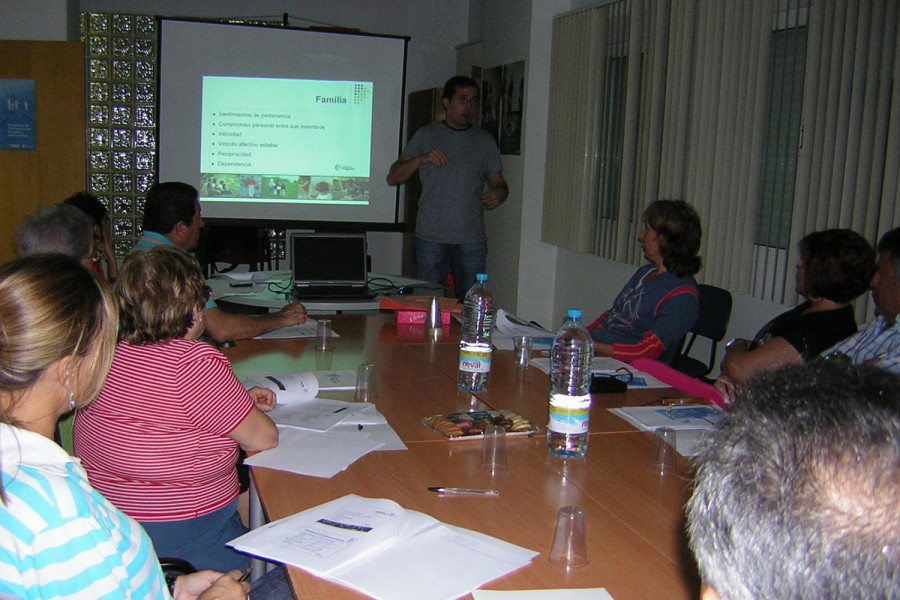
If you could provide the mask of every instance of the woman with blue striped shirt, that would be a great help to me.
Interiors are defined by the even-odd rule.
[[[34,255],[0,266],[0,598],[83,598],[87,599],[170,598],[152,543],[138,523],[123,514],[91,487],[82,466],[52,441],[57,418],[89,402],[97,395],[105,379],[114,351],[117,319],[116,305],[107,286],[80,265],[61,255]],[[210,570],[178,578],[173,591],[175,599],[246,599],[249,588],[237,571],[224,575]]]

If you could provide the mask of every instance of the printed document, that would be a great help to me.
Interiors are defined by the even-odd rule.
[[[254,386],[270,389],[276,393],[278,404],[288,404],[301,400],[315,398],[320,391],[354,391],[356,382],[356,373],[351,370],[340,370],[336,371],[322,371],[279,373],[260,372],[247,374],[242,380],[244,387],[248,389]]]
[[[228,544],[237,550],[269,560],[289,564],[326,579],[340,583],[380,600],[451,600],[466,595],[479,586],[528,564],[537,553],[476,532],[444,524],[425,514],[406,510],[393,501],[349,495],[248,532]]]
[[[278,403],[274,409],[266,414],[278,425],[294,427],[314,431],[325,432],[354,414],[366,410],[369,404],[316,398],[304,400],[295,400],[285,404],[281,404],[281,395],[278,395]]]
[[[502,309],[498,309],[495,321],[495,326],[492,336],[492,343],[496,348],[510,350],[514,348],[512,338],[516,336],[523,336],[532,337],[533,349],[550,349],[555,334],[545,330],[533,323],[526,322]]]

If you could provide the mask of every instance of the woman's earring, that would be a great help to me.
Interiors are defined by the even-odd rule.
[[[74,393],[70,391],[68,401],[68,405],[70,410],[74,410],[76,408],[76,404],[74,398]]]

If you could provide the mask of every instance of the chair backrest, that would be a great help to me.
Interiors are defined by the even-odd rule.
[[[732,296],[727,290],[713,286],[701,284],[698,288],[699,304],[698,317],[696,322],[680,345],[678,351],[670,363],[675,369],[695,377],[703,377],[713,370],[717,349],[717,344],[725,337],[732,310]],[[710,353],[708,361],[704,363],[688,356],[695,340],[699,336],[710,339]]]
[[[698,286],[699,292],[699,306],[698,319],[689,332],[718,342],[722,340],[726,333],[732,309],[732,296],[727,290],[709,285],[702,284]]]

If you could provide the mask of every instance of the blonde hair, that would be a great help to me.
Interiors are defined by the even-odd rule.
[[[0,392],[8,402],[0,405],[0,422],[17,426],[13,414],[25,392],[38,381],[47,369],[66,357],[73,357],[77,389],[70,390],[79,406],[87,405],[100,391],[113,358],[117,321],[115,300],[109,287],[74,259],[58,254],[37,254],[21,258],[0,266]],[[4,495],[0,484],[0,501]]]
[[[149,250],[133,252],[128,258],[119,274],[115,288],[120,311],[121,323],[119,338],[133,344],[151,344],[184,337],[192,325],[194,318],[194,309],[204,305],[205,281],[199,264],[192,256],[177,248],[169,246],[158,246]]]

